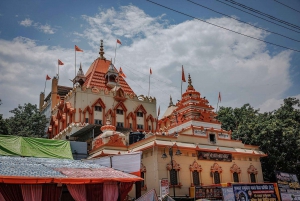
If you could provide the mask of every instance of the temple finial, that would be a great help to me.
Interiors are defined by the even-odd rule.
[[[189,83],[188,87],[193,87],[191,77],[189,73],[188,76],[188,85]]]
[[[168,108],[169,107],[174,106],[171,95],[170,94],[170,100]]]
[[[103,40],[100,40],[100,53],[99,51],[100,59],[101,59],[105,60],[106,58],[104,56],[104,51],[103,44]]]

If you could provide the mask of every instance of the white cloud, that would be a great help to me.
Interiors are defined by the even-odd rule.
[[[20,22],[20,25],[27,27],[28,27],[32,26],[33,22],[31,19],[27,18],[26,19]]]
[[[42,25],[38,26],[38,29],[47,34],[53,34],[56,32],[54,30],[50,25],[46,24],[47,25]]]
[[[259,108],[263,108],[259,111],[261,112],[265,112],[272,111],[278,109],[282,104],[283,106],[284,100],[284,98],[280,99],[278,99],[272,98],[267,100],[259,106],[261,107]],[[291,96],[298,99],[300,99],[300,94],[299,94],[295,96]]]
[[[41,23],[37,22],[34,23],[34,21],[28,18],[26,18],[26,19],[20,22],[20,25],[27,27],[33,26],[34,27],[40,31],[42,31],[44,33],[49,34],[53,34],[55,33],[55,29],[51,27],[51,26],[47,24],[43,25]]]
[[[92,51],[87,50],[77,55],[77,64],[82,61],[84,73],[97,56],[99,49],[99,40],[104,38],[105,54],[107,59],[115,58],[116,38],[121,39],[122,45],[117,48],[116,67],[121,67],[127,76],[126,80],[137,94],[148,95],[149,68],[152,68],[150,95],[157,98],[157,106],[160,105],[162,115],[168,105],[170,95],[172,95],[174,104],[180,97],[181,71],[181,65],[184,65],[186,77],[190,72],[192,79],[192,83],[195,89],[208,99],[212,105],[216,106],[219,90],[223,96],[220,105],[225,106],[239,107],[248,102],[254,107],[268,110],[276,101],[272,104],[272,99],[279,100],[291,85],[289,72],[292,53],[288,51],[282,51],[277,54],[270,54],[263,42],[258,41],[220,29],[196,20],[192,20],[172,25],[164,19],[164,15],[156,17],[149,16],[143,10],[131,5],[120,7],[120,12],[113,9],[102,10],[94,16],[82,16],[86,21],[83,32],[74,33],[75,41],[87,42],[92,47]],[[8,109],[12,109],[19,104],[29,102],[38,104],[39,92],[43,91],[46,73],[53,77],[57,71],[56,59],[60,59],[66,64],[60,68],[60,84],[71,86],[69,79],[74,78],[74,50],[58,47],[38,46],[31,40],[23,38],[17,38],[12,41],[0,40],[0,94],[10,94],[1,98],[3,103],[0,107],[7,113]],[[215,18],[208,21],[263,40],[267,36],[265,32],[227,18]],[[183,83],[183,92],[186,88],[188,83]],[[46,95],[50,89],[48,81]]]

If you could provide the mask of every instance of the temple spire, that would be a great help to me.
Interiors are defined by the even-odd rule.
[[[190,74],[188,74],[188,88],[193,88],[192,82]]]
[[[174,106],[171,95],[170,94],[170,100],[168,108],[169,107]]]
[[[100,40],[100,49],[99,53],[100,57],[99,58],[103,60],[107,60],[106,59],[104,56],[104,51],[103,44],[103,40]]]

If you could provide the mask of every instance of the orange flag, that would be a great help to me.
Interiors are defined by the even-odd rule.
[[[182,67],[182,82],[186,82],[184,71],[183,64]]]
[[[221,102],[221,93],[219,91],[218,101]]]
[[[64,63],[62,61],[58,59],[58,65],[64,65]]]
[[[51,76],[50,78],[47,74],[46,76],[46,80],[51,80]]]
[[[121,41],[118,39],[117,40],[117,44],[118,42],[121,46],[122,45]]]
[[[152,75],[152,70],[150,66],[150,75]]]
[[[126,78],[126,76],[123,72],[121,67],[120,66],[119,75],[122,76],[124,78]]]
[[[75,51],[83,52],[82,48],[81,50],[76,44],[75,46]]]

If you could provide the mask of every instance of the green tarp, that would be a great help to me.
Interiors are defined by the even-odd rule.
[[[73,159],[70,143],[69,141],[59,140],[54,140],[39,138],[22,137],[18,136],[0,135],[0,155],[13,156],[39,157],[44,158],[54,158]]]

